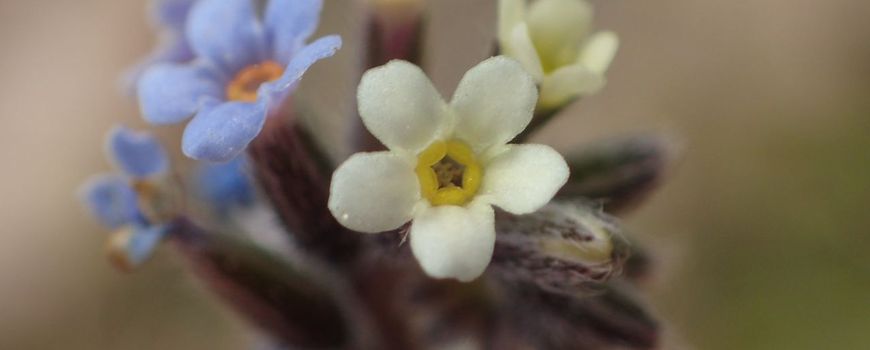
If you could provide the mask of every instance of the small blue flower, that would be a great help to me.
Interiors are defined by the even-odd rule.
[[[153,255],[153,252],[169,231],[168,225],[156,225],[154,226],[129,226],[121,230],[116,232],[109,238],[108,249],[108,253],[111,260],[119,269],[126,271],[132,270],[140,266],[149,258]]]
[[[234,208],[250,206],[255,200],[255,191],[247,170],[247,160],[243,157],[238,157],[226,163],[202,163],[196,175],[198,195],[213,205],[217,212],[225,213]]]
[[[184,30],[189,10],[197,0],[153,0],[151,4],[151,21],[159,35],[158,44],[150,53],[127,72],[124,77],[124,85],[129,92],[135,94],[136,85],[143,72],[154,65],[162,63],[184,63],[194,59],[194,54],[184,34]]]
[[[168,169],[169,160],[165,151],[152,134],[133,131],[122,126],[118,126],[109,133],[107,144],[107,152],[111,160],[122,171],[118,173],[97,175],[87,181],[80,190],[80,197],[91,213],[100,223],[109,229],[116,230],[110,241],[110,253],[114,262],[124,268],[136,267],[147,258],[168,230],[167,225],[161,222],[154,222],[145,214],[140,206],[142,199],[136,190],[153,186],[152,180],[165,174]]]
[[[193,116],[183,135],[182,151],[193,159],[223,162],[234,158],[259,134],[271,109],[277,107],[294,89],[306,70],[318,60],[331,56],[341,47],[341,39],[336,36],[327,36],[306,45],[305,41],[316,29],[323,0],[269,0],[260,19],[253,0],[200,0],[194,4],[186,20],[185,35],[196,58],[185,64],[158,64],[147,70],[138,82],[138,96],[142,113],[147,121],[153,124],[172,124],[181,122]]]
[[[136,193],[131,187],[127,178],[116,174],[105,174],[95,176],[87,181],[81,188],[81,199],[89,209],[91,213],[101,224],[110,229],[117,229],[123,226],[140,220],[141,215],[138,206]]]
[[[110,131],[107,143],[107,152],[114,163],[127,175],[133,178],[148,178],[166,172],[169,163],[167,154],[161,144],[152,134],[145,132],[136,132],[123,126],[117,126]]]

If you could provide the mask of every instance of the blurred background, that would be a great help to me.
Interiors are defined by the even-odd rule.
[[[596,1],[598,28],[616,30],[623,42],[603,92],[576,105],[541,133],[537,140],[564,150],[611,136],[650,131],[670,134],[681,142],[685,153],[665,184],[641,208],[623,218],[635,236],[655,253],[656,274],[650,283],[650,302],[666,322],[667,349],[866,349],[870,339],[870,215],[870,27],[870,3],[865,0],[645,1]],[[148,51],[155,40],[145,17],[146,1],[80,0],[76,1],[0,0],[0,158],[4,161],[0,199],[0,349],[239,349],[257,340],[247,327],[188,277],[171,250],[164,250],[138,273],[127,275],[114,271],[103,256],[104,232],[80,209],[73,192],[90,174],[110,170],[101,152],[104,132],[117,121],[142,128],[135,102],[119,90],[120,73]],[[426,63],[441,92],[449,96],[463,72],[488,55],[494,30],[495,0],[431,0],[432,26],[428,34]],[[327,0],[320,33],[342,33],[347,44],[336,58],[320,63],[305,77],[300,94],[324,117],[316,121],[324,134],[338,140],[356,83],[358,5],[351,1]],[[178,149],[180,128],[159,128],[166,144]]]

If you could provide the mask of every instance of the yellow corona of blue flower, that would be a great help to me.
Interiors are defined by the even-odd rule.
[[[192,117],[185,130],[182,141],[182,150],[189,157],[200,160],[223,162],[236,157],[260,132],[270,111],[278,106],[294,89],[306,70],[317,61],[333,55],[341,46],[341,39],[336,36],[327,36],[308,44],[304,43],[316,29],[322,4],[321,0],[269,0],[260,16],[254,0],[199,0],[190,9],[185,22],[185,37],[194,57],[189,62],[156,64],[145,71],[138,81],[137,90],[141,110],[145,119],[152,124],[175,124]]]

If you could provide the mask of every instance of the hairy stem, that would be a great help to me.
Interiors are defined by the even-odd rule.
[[[284,109],[286,114],[270,117],[262,132],[248,149],[259,184],[272,203],[281,220],[300,248],[331,262],[344,263],[352,260],[359,248],[359,236],[345,229],[336,221],[327,208],[331,170],[327,167],[329,163],[316,146],[302,125],[293,116],[289,107]]]
[[[286,344],[309,348],[335,348],[344,346],[348,339],[348,328],[341,311],[329,290],[285,260],[242,239],[240,235],[231,235],[207,231],[185,219],[179,219],[172,223],[171,240],[197,276],[232,307],[254,324]]]

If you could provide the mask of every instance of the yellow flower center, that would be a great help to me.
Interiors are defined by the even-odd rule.
[[[470,147],[459,140],[450,140],[448,141],[436,141],[418,155],[418,162],[415,170],[420,183],[422,196],[428,200],[433,206],[444,205],[464,205],[472,199],[479,189],[482,177],[482,169]]]
[[[257,99],[257,93],[260,86],[264,83],[276,80],[281,77],[284,71],[283,66],[273,61],[266,61],[258,64],[248,66],[242,69],[226,87],[226,95],[228,100],[246,102],[255,102]]]

